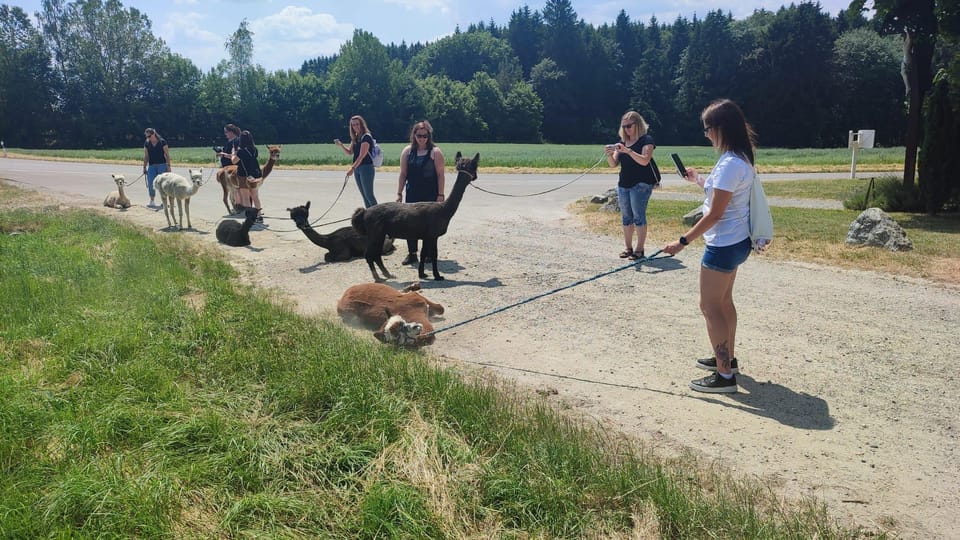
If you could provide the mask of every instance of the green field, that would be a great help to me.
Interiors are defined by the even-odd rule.
[[[604,156],[602,145],[455,143],[440,142],[450,166],[457,151],[471,155],[479,152],[484,170],[494,169],[561,171],[581,171],[597,164]],[[851,158],[850,149],[761,149],[757,153],[757,163],[761,172],[808,172],[849,171]],[[281,161],[284,166],[321,167],[348,167],[350,159],[334,145],[330,144],[283,144]],[[9,149],[10,153],[43,157],[79,160],[142,161],[143,148],[99,150],[41,150]],[[716,160],[716,154],[710,146],[689,146],[677,147],[663,146],[656,149],[655,157],[663,174],[673,170],[670,153],[678,152],[687,166],[709,169]],[[862,170],[885,171],[899,171],[902,167],[904,152],[903,147],[863,149],[858,154],[858,167]],[[173,162],[191,165],[218,166],[209,147],[171,148]],[[381,143],[387,167],[398,166],[400,153],[405,143]],[[260,143],[261,161],[265,161],[267,154],[265,145]],[[610,170],[604,160],[598,168]]]

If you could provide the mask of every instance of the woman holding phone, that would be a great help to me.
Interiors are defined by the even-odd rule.
[[[655,147],[654,139],[647,133],[648,125],[640,114],[634,111],[628,111],[622,117],[619,131],[620,141],[604,148],[610,168],[620,165],[620,169],[617,192],[624,234],[625,250],[618,256],[631,260],[644,259],[644,247],[647,229],[646,209],[654,187],[658,181],[656,172],[651,164]],[[634,232],[637,237],[636,249],[633,246]]]

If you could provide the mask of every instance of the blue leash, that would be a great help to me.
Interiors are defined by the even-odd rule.
[[[655,259],[662,253],[662,249],[650,255],[616,268],[601,273],[588,278],[582,279],[567,285],[545,292],[514,303],[454,324],[437,329],[425,335],[434,335],[466,324],[507,310],[552,294],[589,282],[614,273],[625,270]]]

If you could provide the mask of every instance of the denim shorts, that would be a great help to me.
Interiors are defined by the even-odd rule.
[[[617,187],[618,201],[621,213],[622,221],[622,226],[634,225],[639,227],[647,224],[646,215],[647,206],[652,194],[653,186],[649,184],[640,183],[633,187],[627,188]]]
[[[725,273],[731,273],[740,265],[746,261],[752,249],[752,243],[749,237],[742,241],[732,245],[720,247],[706,245],[701,264],[703,268]]]

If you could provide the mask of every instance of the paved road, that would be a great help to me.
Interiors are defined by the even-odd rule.
[[[575,180],[569,185],[535,197],[505,197],[468,190],[465,198],[471,201],[458,212],[458,220],[472,221],[475,226],[485,217],[502,215],[509,212],[524,212],[533,217],[550,219],[564,217],[566,205],[582,197],[602,193],[616,184],[613,174],[587,174],[578,179],[576,174],[484,174],[481,157],[480,174],[475,185],[491,192],[524,195],[551,190]],[[0,158],[0,177],[11,180],[29,189],[78,197],[88,203],[102,199],[115,188],[110,173],[123,173],[130,181],[140,176],[142,170],[136,165],[124,165]],[[304,170],[283,168],[282,160],[260,190],[266,216],[286,217],[286,208],[312,200],[312,217],[321,213],[337,201],[326,216],[331,220],[345,218],[362,203],[353,179],[348,179],[342,195],[337,199],[344,182],[343,172]],[[224,215],[220,187],[212,176],[213,170],[208,168],[203,171],[208,181],[191,202],[192,215],[217,220]],[[382,202],[394,200],[397,183],[397,172],[379,171],[375,185],[377,199]],[[843,182],[848,173],[810,173],[806,174],[764,174],[765,182],[802,179],[835,179]],[[771,198],[771,205],[808,206],[840,208],[837,201],[800,201]],[[145,205],[148,200],[143,179],[126,190],[133,204]],[[653,198],[697,201],[700,197],[695,194],[656,191]],[[680,186],[686,183],[675,174],[666,174],[664,180],[664,186]],[[456,174],[448,173],[447,186],[452,186]],[[186,175],[186,167],[175,167],[173,171]],[[868,177],[877,173],[859,173],[859,177]]]

